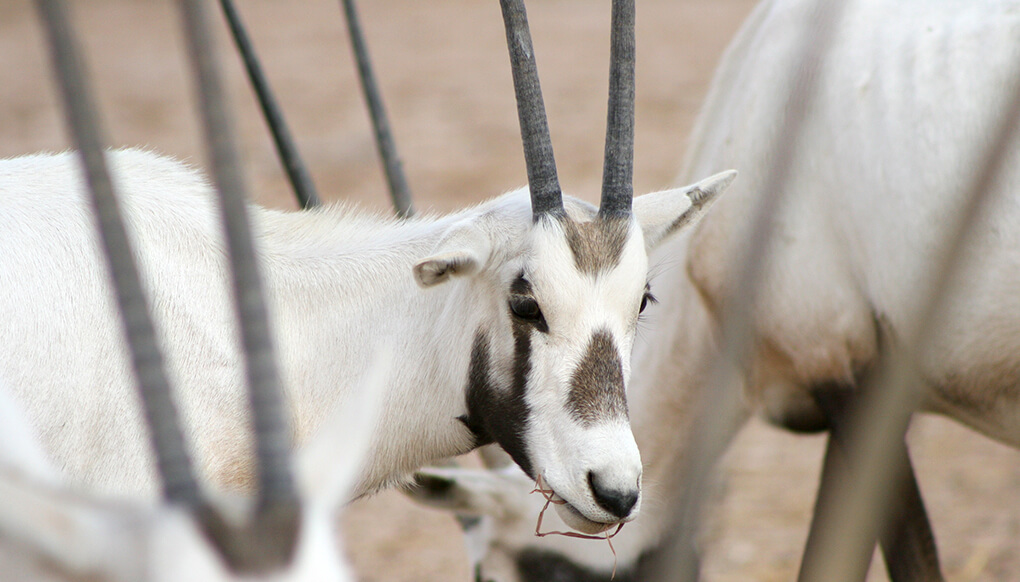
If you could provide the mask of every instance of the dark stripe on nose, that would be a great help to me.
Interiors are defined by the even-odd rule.
[[[584,356],[573,374],[567,404],[572,415],[584,425],[591,425],[598,422],[627,415],[627,409],[621,360],[612,337],[607,330],[599,330],[592,335]]]

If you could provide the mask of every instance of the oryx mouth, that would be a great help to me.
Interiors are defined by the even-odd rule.
[[[546,502],[539,514],[536,522],[535,535],[541,537],[552,535],[559,535],[583,539],[600,540],[605,540],[614,558],[614,563],[610,580],[614,579],[617,571],[617,555],[612,540],[622,529],[627,519],[614,523],[618,527],[611,533],[607,532],[614,524],[595,522],[586,518],[575,508],[551,489],[542,489],[541,484],[542,480],[541,475],[536,481],[535,488],[530,492],[542,494]],[[541,531],[544,514],[550,504],[555,504],[559,516],[569,525],[586,533],[551,531]],[[586,526],[582,528],[567,519],[568,514],[571,520],[579,520],[575,523]],[[562,507],[564,512],[559,512]]]
[[[546,502],[538,517],[536,528],[536,536],[542,537],[546,535],[554,534],[593,539],[615,536],[616,532],[605,536],[596,536],[617,525],[617,532],[627,520],[620,520],[608,522],[601,522],[592,520],[584,515],[576,508],[547,485],[543,488],[544,479],[539,475],[532,493],[539,493],[545,498]],[[559,517],[565,524],[581,533],[550,531],[542,533],[541,528],[544,515],[550,505],[554,506]]]

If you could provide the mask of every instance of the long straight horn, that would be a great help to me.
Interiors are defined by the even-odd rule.
[[[241,56],[250,81],[271,134],[281,163],[299,203],[305,209],[320,206],[321,200],[295,144],[277,101],[269,85],[248,33],[232,0],[220,0],[221,7],[238,50]]]
[[[367,43],[361,28],[360,21],[354,0],[342,0],[343,10],[364,96],[374,131],[377,149],[383,164],[385,177],[389,188],[392,202],[398,217],[407,218],[415,215],[410,190],[390,127],[389,121],[368,52]]]
[[[635,11],[634,0],[613,0],[612,9],[611,58],[608,113],[602,191],[599,214],[605,217],[627,215],[631,212],[633,197],[634,108],[635,96]]]
[[[180,0],[190,58],[198,81],[198,94],[206,141],[219,200],[222,222],[226,235],[233,285],[234,300],[241,331],[242,344],[254,424],[259,471],[259,502],[262,509],[277,503],[288,504],[296,499],[290,460],[290,435],[282,400],[282,393],[271,340],[267,312],[248,217],[247,201],[239,163],[233,141],[233,128],[228,118],[218,65],[212,40],[206,1],[202,0]]]
[[[97,219],[99,232],[112,275],[123,324],[125,328],[133,365],[164,489],[164,496],[168,501],[198,508],[202,502],[186,449],[164,368],[163,359],[156,342],[154,330],[104,157],[101,134],[91,91],[73,33],[69,25],[64,4],[61,0],[37,0],[37,8],[44,21],[70,128],[83,161],[94,213]]]
[[[554,157],[525,8],[522,0],[500,0],[505,25],[508,48],[510,56],[523,144],[531,195],[533,214],[536,220],[544,214],[560,215],[564,213],[562,195],[557,176]]]

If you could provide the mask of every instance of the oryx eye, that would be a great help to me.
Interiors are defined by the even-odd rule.
[[[533,326],[540,332],[547,333],[549,329],[541,310],[536,300],[529,296],[515,295],[511,295],[509,302],[511,312],[516,319],[527,323]]]
[[[656,303],[657,301],[656,299],[650,292],[646,291],[642,297],[641,304],[640,303],[639,313],[643,313],[649,303]]]
[[[532,285],[524,276],[523,271],[510,286],[509,301],[509,307],[514,318],[532,325],[540,332],[547,333],[549,329],[538,303],[534,298]]]
[[[509,303],[512,313],[517,317],[523,320],[530,321],[538,321],[543,320],[543,316],[538,304],[534,298],[525,296],[511,296]]]

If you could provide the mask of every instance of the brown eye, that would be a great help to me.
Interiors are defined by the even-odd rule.
[[[529,321],[538,321],[543,317],[537,301],[530,297],[518,296],[511,296],[509,303],[511,311],[515,316],[521,319]]]
[[[517,320],[525,322],[536,328],[540,332],[547,333],[549,329],[543,314],[536,300],[530,296],[510,295],[509,306],[512,314]]]

